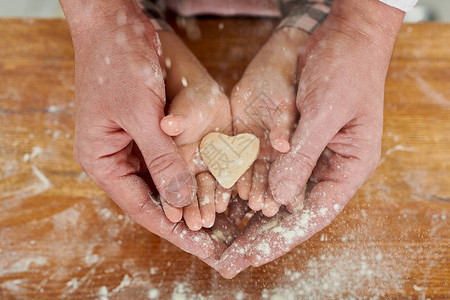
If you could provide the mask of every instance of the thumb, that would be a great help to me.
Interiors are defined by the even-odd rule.
[[[286,153],[290,150],[289,137],[289,130],[280,126],[276,126],[271,129],[269,136],[270,142],[272,147],[276,150],[282,153]]]
[[[296,113],[296,109],[294,100],[293,98],[292,105],[283,103],[278,107],[273,126],[271,129],[269,136],[270,142],[273,148],[282,153],[287,153],[290,149],[290,145],[289,143],[290,135],[293,129],[295,121],[298,119],[298,113]]]
[[[171,115],[166,116],[161,119],[160,126],[164,133],[165,133],[170,136],[176,136],[180,134],[184,131],[186,127],[186,119],[184,116],[171,114]]]
[[[155,113],[150,111],[146,114],[139,111],[135,112],[133,126],[128,128],[127,132],[131,135],[138,146],[143,156],[153,181],[160,194],[166,201],[169,204],[176,207],[182,207],[187,205],[192,201],[193,195],[196,189],[194,177],[189,170],[186,162],[179,153],[178,149],[172,139],[163,132],[160,127],[160,121],[163,116],[163,112]]]
[[[300,195],[306,184],[314,168],[319,157],[329,142],[336,134],[340,129],[340,124],[336,120],[337,118],[329,112],[314,113],[312,117],[307,114],[303,114],[297,127],[293,135],[291,142],[292,146],[289,152],[279,157],[271,167],[269,174],[269,184],[275,201],[281,204],[291,204]]]
[[[274,114],[273,120],[273,124],[269,136],[270,142],[272,147],[276,150],[282,153],[287,153],[290,149],[290,145],[289,140],[294,127],[295,121],[298,120],[298,114],[295,103],[295,96],[293,93],[292,97],[279,104]]]

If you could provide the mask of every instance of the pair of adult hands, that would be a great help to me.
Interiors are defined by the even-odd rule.
[[[85,172],[133,219],[147,229],[200,258],[220,272],[224,277],[231,278],[250,265],[259,266],[279,257],[329,224],[377,166],[380,150],[384,81],[396,33],[365,20],[351,20],[345,17],[335,8],[329,17],[309,39],[299,61],[298,67],[299,81],[295,103],[301,119],[290,141],[290,151],[276,159],[270,167],[269,184],[277,202],[284,204],[292,203],[308,182],[306,204],[303,210],[291,214],[283,209],[272,219],[255,214],[241,234],[226,217],[220,216],[211,230],[190,231],[183,222],[174,224],[167,220],[159,202],[154,199],[155,187],[168,203],[174,206],[183,206],[189,203],[195,190],[194,179],[172,139],[163,133],[159,121],[164,117],[165,97],[160,47],[155,31],[147,19],[130,7],[127,14],[117,13],[115,18],[103,28],[80,30],[71,26],[76,62],[76,110],[75,159]],[[218,230],[225,234],[218,239]]]

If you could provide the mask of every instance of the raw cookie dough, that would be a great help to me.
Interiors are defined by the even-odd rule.
[[[204,137],[200,145],[200,153],[204,162],[212,174],[223,188],[231,188],[236,182],[246,171],[251,166],[258,156],[260,145],[260,141],[255,135],[246,133],[231,137],[221,133],[213,132]]]

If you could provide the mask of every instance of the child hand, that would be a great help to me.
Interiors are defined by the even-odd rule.
[[[166,82],[167,96],[170,104],[167,116],[162,119],[160,123],[161,129],[167,134],[174,137],[175,143],[186,161],[191,172],[196,175],[197,191],[193,201],[187,207],[181,208],[172,206],[162,199],[164,210],[168,218],[173,222],[178,222],[183,216],[190,230],[198,230],[203,227],[211,227],[214,223],[216,212],[220,213],[225,211],[232,192],[220,186],[209,172],[202,160],[199,151],[199,145],[204,136],[211,132],[220,132],[231,135],[231,116],[229,100],[206,70],[175,34],[168,32],[159,32],[166,64],[167,77]]]
[[[240,197],[248,202],[249,207],[256,211],[262,210],[263,215],[272,216],[278,212],[280,204],[274,201],[272,194],[268,186],[268,175],[270,166],[281,154],[290,151],[289,140],[298,117],[295,101],[297,63],[302,46],[309,35],[295,28],[285,28],[275,32],[248,66],[240,81],[235,85],[231,97],[231,106],[232,110],[234,134],[247,132],[255,135],[259,138],[261,143],[259,157],[252,167],[237,181],[237,189]],[[296,202],[288,206],[288,210],[293,210],[303,204],[303,197]]]

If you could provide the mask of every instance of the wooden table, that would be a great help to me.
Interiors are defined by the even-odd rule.
[[[225,280],[200,261],[135,224],[100,190],[81,171],[72,160],[72,144],[74,121],[73,51],[67,26],[64,20],[0,20],[0,299],[48,298],[105,299],[171,298],[176,299],[256,299],[273,297],[277,299],[316,299],[353,297],[420,298],[448,298],[450,294],[450,227],[448,222],[450,205],[450,24],[404,25],[397,42],[386,84],[385,119],[382,158],[379,168],[334,222],[327,228],[283,257],[261,268],[250,268],[232,280]],[[258,21],[250,19],[202,19],[198,21],[191,20],[176,29],[192,50],[228,93],[251,58],[270,33],[276,21],[270,20]]]

